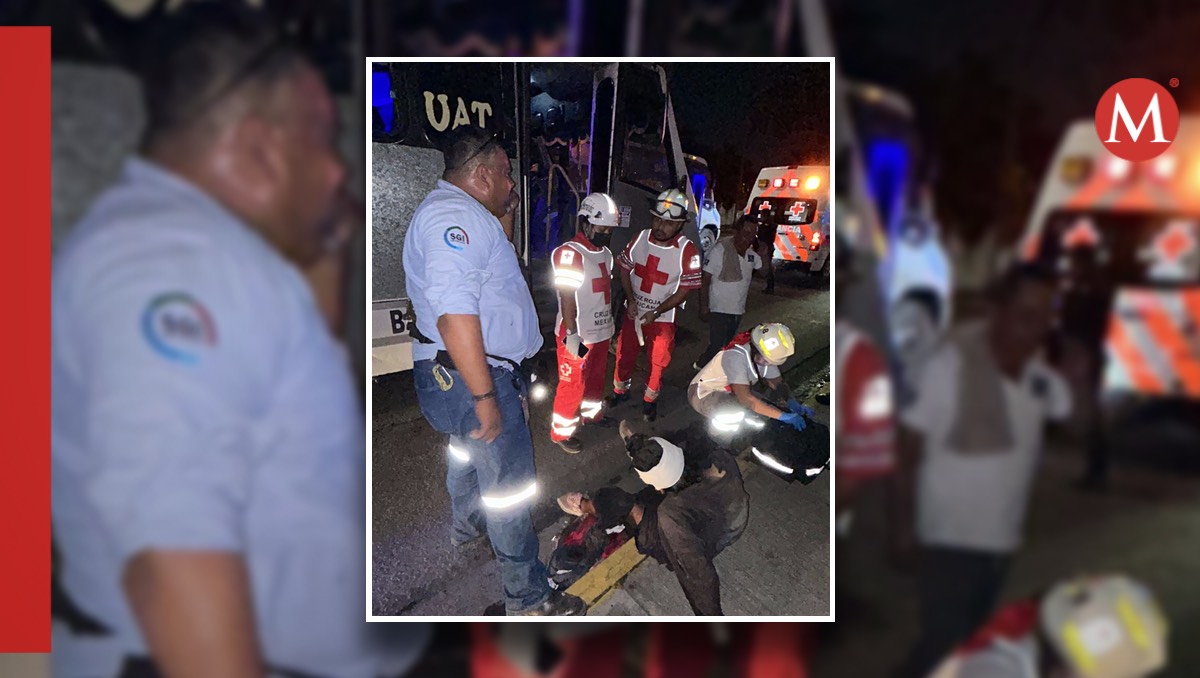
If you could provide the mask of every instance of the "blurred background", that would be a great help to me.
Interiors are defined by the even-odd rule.
[[[1073,384],[1082,414],[1050,435],[1032,489],[1025,543],[1016,558],[1003,596],[1018,599],[1081,571],[1121,571],[1144,580],[1160,595],[1172,625],[1170,676],[1197,676],[1200,649],[1185,641],[1200,631],[1200,597],[1192,583],[1200,567],[1196,411],[1200,355],[1196,194],[1200,193],[1200,134],[1194,114],[1200,102],[1200,65],[1193,37],[1200,32],[1200,6],[1183,0],[1038,2],[1034,0],[902,3],[867,0],[732,1],[724,0],[532,1],[343,2],[246,0],[271,12],[310,47],[345,106],[345,147],[355,191],[366,193],[360,103],[367,98],[362,56],[837,56],[837,216],[835,239],[855,244],[860,281],[836,303],[887,352],[902,385],[905,342],[932,341],[949,326],[982,312],[984,286],[1014,260],[1042,261],[1063,276],[1056,326],[1069,335],[1073,307],[1102,327],[1078,348],[1092,357],[1091,371]],[[140,133],[139,94],[127,71],[144,58],[137,38],[184,0],[8,0],[0,3],[0,22],[54,26],[54,241],[58,242],[91,198],[112,179]],[[883,492],[868,494],[838,558],[838,622],[815,654],[815,675],[885,675],[903,657],[916,632],[912,577],[890,568],[884,556]],[[760,103],[770,99],[769,86],[732,93],[736,102],[683,129],[712,169],[717,200],[739,200],[777,144],[793,144],[801,153],[810,139],[790,126],[786,111]],[[1147,77],[1169,88],[1183,114],[1171,159],[1130,167],[1112,159],[1095,141],[1092,113],[1104,89],[1126,77]],[[449,675],[465,669],[470,638],[465,630],[445,627],[420,675]],[[703,106],[716,95],[682,65],[667,64],[675,109]],[[724,115],[777,131],[764,148],[710,135],[708,126]],[[904,327],[899,302],[914,290],[932,290],[944,312]],[[1083,492],[1075,485],[1098,438],[1113,462],[1097,492]],[[350,302],[361,309],[365,261],[357,261]],[[351,321],[347,345],[365,347],[362,323]],[[1107,330],[1113,325],[1135,340],[1114,345]]]

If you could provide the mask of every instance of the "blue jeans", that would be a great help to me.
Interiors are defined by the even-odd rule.
[[[503,424],[502,434],[489,444],[471,438],[469,434],[479,426],[472,397],[459,372],[446,370],[430,359],[414,364],[414,382],[422,413],[433,428],[449,436],[447,484],[452,506],[451,541],[459,544],[479,535],[480,523],[484,524],[500,567],[507,611],[513,613],[525,612],[543,603],[550,593],[545,567],[538,559],[539,546],[529,510],[532,496],[526,496],[535,481],[533,445],[525,413],[526,385],[523,378],[506,369],[493,367],[491,371]],[[435,370],[441,373],[442,383],[435,376]]]

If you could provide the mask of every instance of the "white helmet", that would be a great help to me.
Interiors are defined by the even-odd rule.
[[[794,354],[795,346],[794,336],[786,325],[776,323],[767,323],[756,326],[751,332],[751,342],[767,363],[774,365],[781,365]]]
[[[605,193],[597,192],[587,196],[580,204],[577,215],[586,219],[593,225],[607,227],[617,227],[622,226],[620,218],[620,210],[612,197]]]
[[[657,197],[651,211],[658,218],[669,221],[683,221],[687,220],[689,212],[695,213],[687,196],[682,190],[672,188],[661,192]]]
[[[1125,576],[1113,575],[1097,577],[1082,577],[1059,584],[1044,597],[1040,606],[1040,618],[1042,629],[1057,653],[1075,674],[1098,678],[1126,678],[1150,675],[1166,664],[1167,624],[1158,602],[1145,586]]]

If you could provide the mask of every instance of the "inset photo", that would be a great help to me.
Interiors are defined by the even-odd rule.
[[[368,66],[370,310],[367,617],[373,621],[466,617],[735,617],[832,621],[833,501],[831,414],[833,147],[832,59],[717,62],[441,62],[370,60]]]

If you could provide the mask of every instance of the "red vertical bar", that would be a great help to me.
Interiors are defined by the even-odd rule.
[[[6,263],[0,267],[0,306],[7,322],[0,329],[4,359],[3,410],[4,438],[0,446],[0,566],[0,652],[48,652],[50,648],[50,329],[51,154],[50,135],[50,29],[46,27],[21,28],[0,26],[0,221],[5,242]]]

